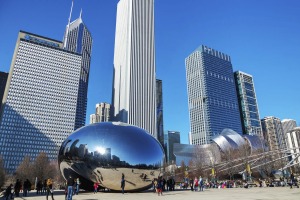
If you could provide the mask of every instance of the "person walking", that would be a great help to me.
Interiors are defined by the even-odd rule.
[[[13,184],[11,184],[6,188],[5,193],[6,200],[13,199],[13,195],[12,191],[13,187]]]
[[[123,173],[122,172],[121,183],[122,194],[124,194],[125,182],[125,177]]]
[[[51,193],[52,200],[54,200],[53,193],[53,182],[51,178],[48,178],[47,181],[47,186],[46,190],[47,192],[46,196],[46,200],[48,200],[49,193],[50,195]]]
[[[67,194],[67,200],[72,200],[73,193],[73,189],[75,182],[74,184],[74,180],[70,174],[67,180],[67,189],[68,187]]]
[[[98,182],[95,182],[93,186],[94,188],[94,194],[97,193],[98,189],[98,184],[99,186]]]

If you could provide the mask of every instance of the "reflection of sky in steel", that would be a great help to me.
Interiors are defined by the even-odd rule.
[[[158,141],[152,136],[142,129],[138,128],[134,126],[126,126],[112,125],[112,123],[101,124],[103,125],[93,124],[85,127],[74,132],[74,134],[70,135],[68,138],[74,140],[67,146],[71,146],[76,139],[81,139],[76,145],[77,149],[81,144],[85,144],[89,153],[99,152],[98,153],[105,155],[104,150],[109,148],[112,152],[105,152],[115,156],[119,157],[121,161],[125,161],[133,165],[136,164],[141,164],[141,160],[148,162],[142,164],[159,164],[157,160],[157,154],[163,154],[163,150]],[[144,156],[148,159],[143,159]]]

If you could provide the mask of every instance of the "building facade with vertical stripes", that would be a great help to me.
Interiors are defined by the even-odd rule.
[[[42,152],[46,153],[50,160],[57,160],[57,156],[59,148],[63,141],[74,131],[76,114],[76,109],[78,98],[79,83],[81,68],[82,58],[81,54],[65,50],[62,42],[27,32],[20,31],[18,37],[2,102],[3,104],[3,110],[0,125],[0,154],[4,161],[4,167],[7,173],[13,174],[26,155],[34,159]]]
[[[120,0],[117,6],[116,29],[114,55],[113,105],[115,120],[135,125],[144,129],[157,138],[156,115],[156,99],[155,56],[154,33],[154,0],[140,1],[142,0]]]
[[[240,112],[243,131],[244,134],[251,135],[257,135],[262,138],[263,138],[261,123],[259,115],[259,111],[258,106],[256,95],[253,78],[251,75],[240,71],[236,71],[234,74],[237,91],[239,106]]]

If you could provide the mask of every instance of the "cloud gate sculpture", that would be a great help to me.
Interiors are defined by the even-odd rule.
[[[80,187],[87,190],[93,190],[93,186],[94,182],[98,182],[100,186],[115,191],[121,191],[121,178],[123,173],[125,177],[125,191],[141,191],[151,187],[152,179],[162,175],[164,160],[164,150],[157,140],[143,129],[123,123],[115,122],[103,122],[93,124],[80,128],[70,135],[63,143],[59,151],[58,160],[60,169],[65,179],[70,175],[74,178],[79,178],[82,183]]]

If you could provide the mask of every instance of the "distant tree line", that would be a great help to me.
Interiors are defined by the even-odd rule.
[[[23,161],[21,162],[16,171],[13,175],[9,175],[5,174],[4,161],[2,157],[0,157],[0,188],[2,188],[10,184],[14,184],[17,179],[24,181],[27,179],[30,181],[33,188],[31,189],[34,189],[36,180],[38,181],[42,181],[42,182],[46,179],[51,178],[54,182],[57,186],[58,185],[64,184],[64,178],[63,178],[59,169],[57,161],[50,161],[46,153],[42,152],[36,157],[36,159],[35,160],[31,160],[30,156],[25,156]]]

